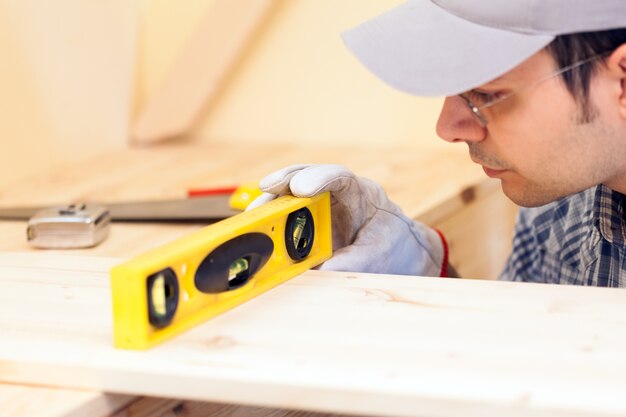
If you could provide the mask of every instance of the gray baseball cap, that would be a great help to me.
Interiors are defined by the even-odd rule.
[[[626,0],[411,0],[342,34],[345,44],[368,69],[382,80],[401,91],[422,96],[455,95],[495,79],[513,68],[550,43],[557,35],[581,32],[626,28]]]

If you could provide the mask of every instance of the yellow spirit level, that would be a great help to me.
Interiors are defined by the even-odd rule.
[[[252,298],[325,261],[332,256],[332,238],[329,192],[310,198],[283,196],[248,212],[242,213],[204,228],[192,234],[145,253],[114,267],[111,272],[111,284],[114,325],[114,343],[116,347],[128,349],[146,349]]]

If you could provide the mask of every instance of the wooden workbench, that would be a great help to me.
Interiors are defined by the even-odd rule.
[[[0,207],[31,205],[52,205],[80,201],[109,202],[184,197],[187,189],[231,185],[258,179],[279,168],[296,163],[341,163],[357,173],[381,183],[391,198],[409,215],[443,231],[450,246],[452,263],[463,277],[492,279],[497,277],[509,252],[516,207],[501,193],[499,181],[487,178],[480,167],[470,161],[465,146],[399,148],[322,148],[280,145],[249,145],[245,147],[233,145],[216,144],[203,146],[175,145],[121,150],[11,182],[0,188]],[[96,248],[74,252],[107,256],[132,256],[195,230],[204,225],[140,225],[118,224],[108,240]],[[31,251],[24,238],[25,229],[23,222],[1,222],[4,239],[0,240],[0,250]]]
[[[0,189],[0,206],[53,204],[83,200],[111,201],[183,197],[187,188],[227,185],[259,178],[271,171],[289,164],[306,162],[342,163],[361,175],[371,178],[383,184],[389,194],[409,215],[442,229],[447,235],[452,251],[452,261],[463,276],[492,278],[496,276],[510,245],[511,227],[514,210],[501,195],[497,181],[488,180],[479,168],[470,163],[462,147],[450,147],[445,152],[437,148],[431,149],[319,149],[285,146],[264,146],[253,149],[224,145],[203,146],[173,145],[154,148],[124,150],[13,182]],[[29,386],[0,385],[0,397],[3,403],[20,404],[19,398],[42,399],[50,415],[80,415],[83,410],[90,409],[89,415],[108,415],[119,412],[157,408],[181,408],[181,402],[147,397],[139,400],[135,396],[109,395],[86,391],[77,392]],[[201,225],[115,224],[110,237],[97,248],[69,252],[75,256],[99,256],[105,262],[112,257],[129,257],[198,229]],[[24,236],[24,222],[0,222],[0,229],[4,237],[0,243],[0,250],[18,252],[39,259],[43,253],[27,247]],[[184,402],[183,408],[197,410],[199,416],[209,407],[220,407],[224,415],[236,415],[252,409],[204,402],[210,400],[248,403],[225,397],[179,396],[172,392],[144,392],[138,390],[130,394],[156,395],[199,400],[203,402]],[[317,408],[305,402],[290,403],[255,400],[248,404],[350,413],[377,414],[375,409],[323,406]],[[23,382],[119,391],[115,387],[92,384],[83,385],[28,377],[22,380],[12,372],[6,372],[7,358],[1,358],[0,379]],[[41,409],[30,410],[26,405],[9,415],[42,415]],[[67,252],[46,251],[44,255],[67,255]],[[321,279],[318,273],[308,273],[315,279]],[[0,267],[7,267],[5,256]],[[333,280],[343,278],[331,273]]]

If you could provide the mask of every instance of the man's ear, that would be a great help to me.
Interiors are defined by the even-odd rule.
[[[626,119],[626,43],[615,49],[608,59],[607,62],[607,66],[611,74],[620,80],[621,90],[619,99],[620,113],[622,117]]]

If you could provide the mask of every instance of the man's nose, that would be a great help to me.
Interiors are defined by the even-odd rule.
[[[436,128],[437,135],[447,142],[476,142],[485,139],[488,130],[482,125],[461,98],[457,96],[452,96],[445,99],[442,109],[440,113]]]

